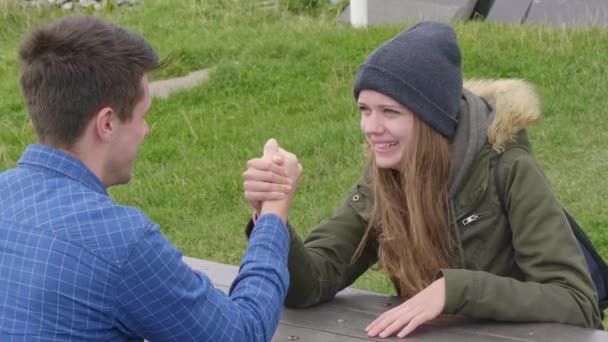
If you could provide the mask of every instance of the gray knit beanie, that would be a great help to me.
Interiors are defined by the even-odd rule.
[[[418,118],[443,135],[451,139],[454,135],[458,120],[458,112],[462,88],[461,55],[454,30],[448,25],[432,22],[421,22],[405,30],[375,50],[359,68],[354,85],[354,95],[357,100],[360,92],[365,89],[377,91],[396,100],[415,114]]]

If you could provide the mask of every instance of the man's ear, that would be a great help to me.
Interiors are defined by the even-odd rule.
[[[103,141],[109,141],[115,128],[115,124],[114,120],[117,119],[111,107],[105,107],[98,111],[95,115],[93,122],[94,126],[94,130],[98,138]]]

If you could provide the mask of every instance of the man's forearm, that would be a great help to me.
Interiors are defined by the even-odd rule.
[[[265,341],[270,340],[278,324],[289,283],[289,275],[287,269],[287,262],[289,250],[289,234],[284,222],[279,219],[276,214],[263,214],[257,221],[252,233],[248,247],[242,261],[239,273],[233,283],[230,290],[230,298],[239,305],[251,315],[251,320],[247,319],[243,324],[250,324],[251,331],[256,331],[255,335],[259,338],[259,333],[263,333]],[[262,317],[261,322],[255,317]]]

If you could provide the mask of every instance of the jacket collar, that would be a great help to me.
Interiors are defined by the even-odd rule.
[[[454,198],[470,168],[482,147],[487,143],[487,129],[495,114],[493,107],[482,98],[464,89],[459,110],[459,123],[452,144],[453,148],[452,157],[453,168],[449,191],[450,198]]]

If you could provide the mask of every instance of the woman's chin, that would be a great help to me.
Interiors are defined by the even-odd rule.
[[[385,169],[395,169],[395,170],[399,169],[398,164],[399,166],[399,160],[390,159],[388,158],[384,158],[376,156],[375,160],[375,164],[378,168]]]

